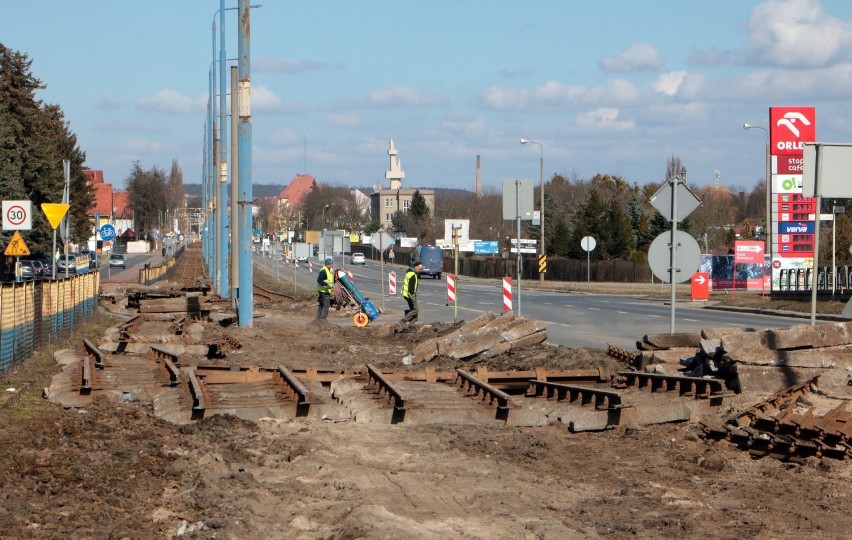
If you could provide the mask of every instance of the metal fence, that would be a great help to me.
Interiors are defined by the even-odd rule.
[[[7,283],[0,285],[0,374],[31,356],[34,351],[71,332],[76,326],[93,315],[96,308],[100,277],[98,272],[87,273],[54,280],[37,282]]]

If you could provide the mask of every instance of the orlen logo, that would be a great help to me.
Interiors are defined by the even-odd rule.
[[[815,107],[770,107],[771,146],[773,155],[791,155],[802,156],[804,143],[815,141]]]
[[[800,123],[806,126],[810,126],[811,122],[800,112],[788,112],[775,124],[778,126],[786,126],[793,134],[797,138],[801,136],[800,131],[796,124]]]

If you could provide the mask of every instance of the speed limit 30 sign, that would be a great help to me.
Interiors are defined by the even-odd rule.
[[[31,201],[27,200],[15,200],[11,201],[2,201],[2,230],[32,230],[31,215]]]

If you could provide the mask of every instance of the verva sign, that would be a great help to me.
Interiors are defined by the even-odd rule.
[[[770,142],[772,155],[789,155],[802,156],[805,142],[815,142],[816,124],[815,107],[770,107]]]

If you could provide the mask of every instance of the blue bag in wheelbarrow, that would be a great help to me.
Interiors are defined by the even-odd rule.
[[[367,299],[363,299],[365,300],[361,304],[361,310],[367,315],[369,320],[372,321],[376,319],[379,315],[378,311],[371,301]]]

